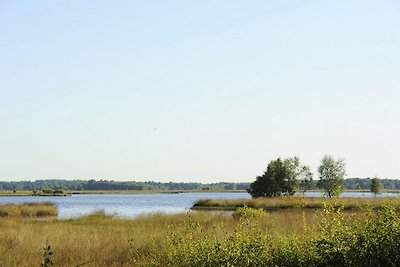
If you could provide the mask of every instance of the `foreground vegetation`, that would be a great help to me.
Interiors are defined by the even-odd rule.
[[[279,209],[268,213],[262,210],[246,207],[240,208],[232,213],[191,212],[187,214],[169,215],[156,214],[131,220],[113,218],[101,212],[77,219],[65,220],[30,220],[9,217],[0,218],[0,266],[39,266],[48,258],[57,266],[400,266],[400,257],[397,252],[400,248],[400,219],[396,200],[377,200],[381,209],[375,209],[365,204],[362,209],[348,210],[339,202],[324,203],[319,199],[322,206],[320,210],[296,208]]]
[[[56,206],[52,203],[48,202],[40,202],[36,203],[32,203],[14,204],[6,204],[0,205],[0,217],[37,217],[58,216],[58,210]]]

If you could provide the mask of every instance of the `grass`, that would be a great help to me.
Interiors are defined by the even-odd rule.
[[[380,207],[383,202],[389,202],[396,206],[400,206],[400,199],[395,198],[391,199],[387,198],[383,199],[379,198],[340,198],[334,199],[327,198],[321,201],[321,198],[295,197],[280,197],[276,198],[267,198],[245,199],[234,199],[230,200],[212,199],[205,199],[197,201],[192,208],[194,210],[228,210],[233,211],[240,207],[246,206],[267,211],[275,211],[285,209],[324,209],[324,203],[331,203],[335,202],[344,206],[345,210],[358,210],[364,207],[370,206],[375,207]]]
[[[38,203],[34,203],[12,204],[8,204],[0,205],[0,217],[4,218],[5,217],[39,217],[58,216],[58,210],[56,206],[52,203],[48,202],[40,202]]]
[[[22,217],[4,217],[0,219],[0,266],[40,266],[44,261],[44,249],[51,245],[51,260],[55,266],[378,266],[377,261],[382,261],[381,266],[399,266],[400,260],[397,251],[400,247],[400,219],[396,210],[396,201],[382,199],[372,200],[374,205],[383,207],[377,210],[365,205],[358,209],[349,209],[343,212],[343,204],[332,200],[326,203],[324,199],[313,199],[312,204],[320,203],[321,209],[307,209],[304,205],[294,208],[277,209],[272,212],[246,207],[240,208],[233,212],[210,212],[198,211],[173,215],[155,214],[139,217],[133,220],[112,218],[101,211],[76,219],[62,220],[55,219],[27,220]],[[283,200],[275,199],[277,204]],[[287,202],[301,201],[291,199]],[[358,203],[366,200],[357,199]],[[369,263],[364,259],[371,259]]]
[[[198,224],[203,226],[206,232],[222,239],[228,233],[232,233],[240,221],[229,214],[222,213],[195,212],[187,214],[168,215],[158,214],[140,217],[134,220],[118,219],[105,215],[102,211],[78,219],[64,220],[51,219],[47,220],[24,220],[16,218],[1,218],[0,223],[0,256],[0,266],[39,266],[43,259],[43,249],[49,245],[54,253],[52,259],[56,266],[76,266],[83,263],[88,263],[83,266],[164,266],[171,265],[168,255],[171,245],[171,241],[168,237],[173,230],[176,234],[185,232],[190,225]],[[262,229],[277,229],[278,221],[284,220],[287,228],[280,228],[278,232],[291,231],[301,231],[301,222],[303,218],[302,213],[292,214],[283,213],[278,216],[262,223]],[[315,216],[310,214],[309,219]]]
[[[208,221],[208,225],[229,225],[235,222],[229,216],[221,215],[216,217],[205,214],[188,215],[184,214],[171,216],[156,214],[146,217],[141,217],[134,220],[116,219],[106,215],[102,212],[98,212],[78,219],[64,220],[24,220],[13,218],[4,218],[0,220],[0,266],[39,266],[43,258],[43,248],[50,245],[54,253],[52,259],[56,266],[75,266],[88,262],[85,266],[126,266],[139,265],[148,266],[156,257],[158,262],[163,262],[166,257],[168,226],[173,225],[179,227],[186,224],[189,220]]]

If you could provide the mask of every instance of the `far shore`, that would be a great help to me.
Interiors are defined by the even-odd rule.
[[[168,194],[191,193],[246,193],[246,190],[63,190],[63,194],[52,194],[54,195],[36,193],[36,194],[32,191],[22,191],[0,190],[0,196],[8,196],[6,197],[15,196],[66,196],[82,194]],[[381,193],[400,193],[400,189],[391,189],[389,190],[382,190]],[[346,190],[343,192],[363,192],[367,193],[371,191],[368,190]],[[307,192],[319,192],[323,193],[322,191],[316,190],[310,190]]]
[[[65,190],[65,193],[61,195],[34,194],[33,191],[14,191],[6,190],[4,191],[0,191],[0,197],[3,196],[63,196],[83,194],[168,194],[191,193],[219,193],[223,192],[230,193],[246,193],[246,190],[71,190],[73,191]]]

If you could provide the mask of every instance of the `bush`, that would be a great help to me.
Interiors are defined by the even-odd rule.
[[[268,235],[262,234],[257,224],[247,220],[241,220],[233,234],[226,234],[224,238],[220,240],[211,233],[205,231],[201,224],[194,222],[189,222],[183,232],[170,231],[169,242],[170,240],[170,247],[168,253],[168,265],[171,266],[255,266],[261,266],[268,262],[271,242]]]
[[[268,214],[262,209],[257,209],[245,206],[240,208],[238,208],[235,212],[234,210],[233,217],[236,219],[248,219],[263,218],[267,218],[268,216]]]

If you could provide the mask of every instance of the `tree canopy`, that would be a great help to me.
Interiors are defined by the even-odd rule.
[[[319,175],[320,180],[323,188],[329,197],[340,195],[343,189],[343,184],[345,174],[346,176],[345,167],[345,163],[344,159],[340,159],[336,160],[330,155],[324,156],[318,169]]]
[[[382,185],[379,178],[377,177],[375,177],[371,179],[371,186],[370,188],[371,192],[375,194],[375,195],[380,193],[382,188]]]
[[[256,177],[255,181],[251,183],[248,191],[253,198],[260,197],[273,197],[278,196],[293,195],[299,188],[300,181],[312,181],[312,175],[309,167],[300,164],[300,160],[297,156],[292,158],[284,159],[279,158],[271,161],[268,165],[266,170],[263,175]]]

